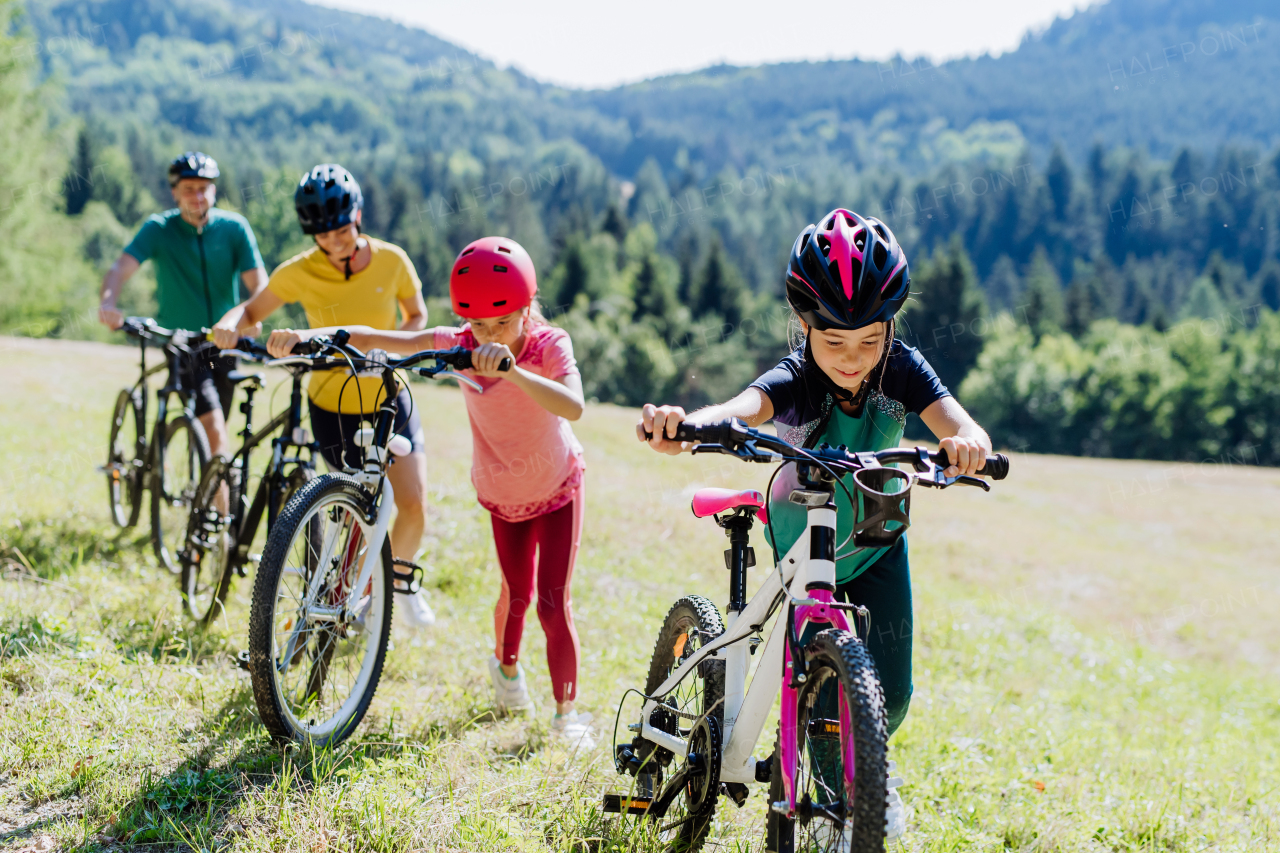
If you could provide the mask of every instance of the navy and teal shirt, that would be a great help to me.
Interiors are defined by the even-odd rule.
[[[860,452],[873,452],[900,445],[907,412],[918,414],[938,400],[951,394],[918,350],[894,339],[878,387],[869,391],[857,415],[846,414],[837,404],[818,373],[820,369],[805,357],[805,347],[796,349],[750,385],[764,392],[772,402],[775,423],[787,428],[778,430],[781,437],[792,444],[811,447],[824,443]],[[776,477],[769,505],[773,542],[779,556],[787,553],[806,527],[806,509],[786,500],[793,489],[798,487],[794,466],[788,465]],[[851,538],[837,554],[837,582],[847,583],[879,559],[888,549],[866,548],[853,553]],[[836,489],[837,537],[839,545],[863,517],[862,506],[855,511],[843,489]],[[849,491],[861,498],[850,482]]]

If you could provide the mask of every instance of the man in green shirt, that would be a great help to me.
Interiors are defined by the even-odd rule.
[[[124,318],[115,305],[122,286],[148,258],[153,261],[156,275],[157,323],[165,328],[192,330],[213,326],[221,316],[241,301],[239,286],[242,282],[250,297],[266,286],[267,276],[251,227],[242,215],[217,209],[215,180],[220,174],[215,160],[200,152],[188,152],[174,160],[167,173],[176,208],[149,217],[103,279],[99,319],[112,330],[120,327]],[[224,418],[231,403],[233,388],[225,376],[235,364],[231,359],[202,354],[182,369],[182,385],[195,391],[195,412],[204,427],[212,453],[228,455],[231,449]]]

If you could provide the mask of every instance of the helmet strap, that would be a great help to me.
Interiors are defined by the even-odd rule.
[[[349,255],[337,259],[344,263],[344,272],[345,280],[349,281],[353,273],[351,266],[351,261],[368,242],[358,235],[355,250]],[[316,246],[327,256],[332,257],[316,239],[312,234]],[[359,230],[357,225],[357,230],[359,235]]]

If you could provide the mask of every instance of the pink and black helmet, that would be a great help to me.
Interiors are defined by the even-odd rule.
[[[808,226],[798,237],[791,252],[786,278],[786,290],[789,303],[806,324],[818,330],[833,329],[850,330],[891,319],[901,308],[909,293],[910,279],[907,261],[904,252],[887,226],[875,218],[865,217],[846,209],[835,209],[816,224]]]

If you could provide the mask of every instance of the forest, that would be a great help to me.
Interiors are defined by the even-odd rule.
[[[27,8],[8,2],[0,88],[9,169],[0,188],[0,213],[15,248],[1,257],[0,328],[11,334],[102,337],[92,321],[97,281],[145,216],[169,206],[163,166],[178,151],[199,146],[221,162],[220,203],[250,218],[269,269],[307,246],[292,213],[292,186],[311,163],[337,159],[353,171],[365,191],[365,230],[404,246],[419,270],[435,321],[448,322],[447,271],[456,250],[479,235],[499,232],[523,242],[537,261],[545,313],[572,332],[589,397],[623,405],[662,400],[698,406],[734,393],[787,351],[789,322],[780,280],[790,244],[805,225],[838,205],[882,218],[908,249],[914,284],[901,335],[924,352],[946,382],[1004,446],[1038,452],[1186,460],[1229,457],[1266,465],[1280,463],[1280,320],[1280,149],[1260,79],[1229,133],[1215,138],[1181,124],[1167,98],[1132,93],[1126,112],[1164,122],[1158,140],[1123,132],[1104,116],[1091,123],[1008,119],[947,105],[955,81],[1044,93],[1084,60],[1068,35],[1127,22],[1133,44],[1250,25],[1268,10],[1211,4],[1155,18],[1120,0],[1057,24],[1010,55],[937,66],[938,84],[811,104],[821,86],[795,84],[822,64],[714,70],[602,93],[566,92],[492,66],[419,30],[280,0],[252,10],[230,3],[34,2]],[[1229,57],[1201,57],[1200,76],[1167,81],[1206,98],[1218,75],[1269,69],[1263,27]],[[1062,116],[1082,111],[1099,74],[1062,95]],[[150,280],[143,274],[125,295],[130,311],[148,313]],[[1055,74],[1027,77],[1027,65],[1055,49],[1063,56]],[[875,63],[830,63],[833,75],[858,75]],[[749,136],[712,131],[735,115]],[[1111,42],[1091,45],[1093,59],[1121,50]]]

